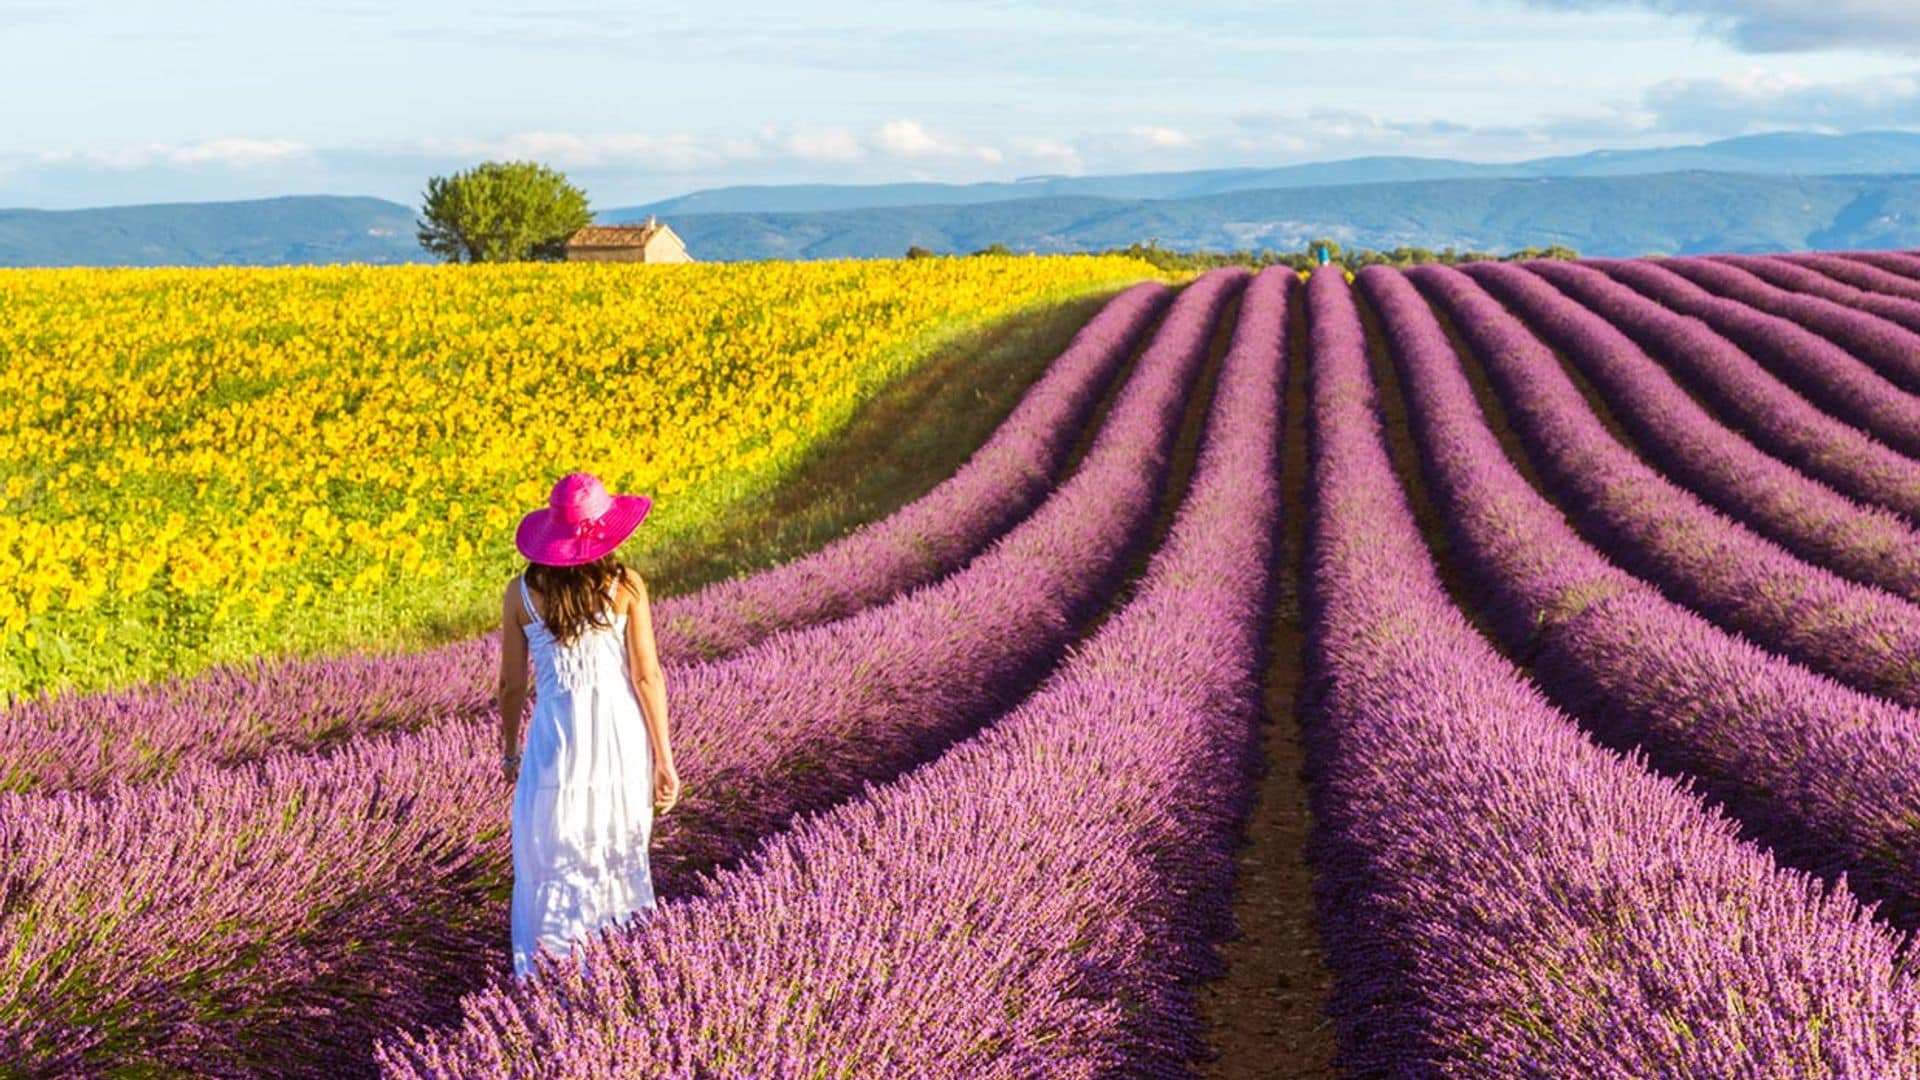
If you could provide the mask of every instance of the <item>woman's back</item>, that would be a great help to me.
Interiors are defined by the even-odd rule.
[[[654,904],[647,854],[653,812],[652,757],[643,714],[628,677],[625,614],[616,610],[616,592],[609,590],[606,626],[589,625],[574,639],[562,644],[543,620],[523,576],[520,585],[529,621],[524,628],[538,688],[513,802],[514,860],[513,942],[516,974],[529,972],[534,949],[541,944],[558,951],[601,926]]]
[[[629,691],[625,633],[626,614],[617,610],[618,579],[610,586],[605,613],[607,625],[588,625],[571,641],[562,643],[540,615],[524,576],[519,581],[524,606],[530,621],[524,626],[533,667],[538,702],[595,688],[612,692]]]

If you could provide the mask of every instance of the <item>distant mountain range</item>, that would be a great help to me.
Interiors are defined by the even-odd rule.
[[[670,220],[698,259],[801,259],[898,255],[914,244],[941,252],[966,252],[1000,241],[1017,250],[1056,252],[1105,249],[1150,240],[1176,250],[1301,249],[1312,237],[1330,237],[1349,247],[1444,246],[1499,252],[1560,243],[1588,255],[1920,247],[1920,177],[1780,177],[1724,173],[1668,173],[1649,176],[1425,181],[1243,191],[1194,199],[1126,200],[1085,197],[1055,197],[966,205],[880,208],[794,213],[688,214]]]
[[[1016,250],[1055,252],[1119,247],[1149,239],[1174,249],[1299,248],[1307,239],[1326,235],[1352,247],[1444,246],[1499,251],[1561,243],[1591,255],[1920,246],[1920,135],[1887,132],[1836,136],[1785,134],[1746,137],[1694,147],[1596,153],[1495,165],[1435,159],[1378,157],[1290,167],[1049,178],[990,184],[804,185],[713,189],[655,203],[599,212],[604,222],[630,221],[652,212],[669,221],[697,258],[711,260],[899,256],[911,245],[959,253],[1001,242]],[[416,242],[413,208],[372,197],[291,196],[258,201],[132,206],[68,211],[0,210],[0,265],[181,265],[428,261]]]
[[[1843,135],[1780,133],[1740,137],[1701,145],[1638,150],[1609,150],[1501,164],[1476,163],[1451,159],[1381,156],[1268,168],[1242,168],[1082,177],[1039,177],[1012,182],[966,184],[802,185],[728,187],[705,190],[647,204],[603,211],[598,215],[609,223],[693,213],[789,212],[934,205],[962,205],[1065,196],[1088,196],[1119,199],[1195,199],[1232,192],[1433,180],[1619,176],[1688,171],[1793,175],[1883,175],[1920,173],[1920,133],[1867,132]]]
[[[208,203],[157,204],[63,211],[0,209],[0,266],[39,266],[264,265],[348,262],[389,263],[430,260],[417,243],[414,208],[372,197],[289,196],[273,199]]]

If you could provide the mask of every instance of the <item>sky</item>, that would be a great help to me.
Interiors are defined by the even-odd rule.
[[[426,179],[486,160],[535,159],[567,172],[602,210],[728,184],[985,180],[1318,161],[1377,153],[1504,161],[1594,149],[1683,144],[1760,131],[1920,129],[1920,3],[1915,0],[1059,0],[827,0],[616,5],[433,0],[277,4],[271,0],[0,0],[0,207],[55,208],[322,193],[378,196],[417,206]]]

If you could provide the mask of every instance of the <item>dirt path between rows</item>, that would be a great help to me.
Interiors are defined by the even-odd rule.
[[[1282,465],[1283,533],[1266,672],[1263,735],[1266,767],[1238,861],[1234,915],[1241,935],[1221,946],[1227,974],[1199,988],[1200,1005],[1218,1058],[1202,1067],[1202,1075],[1217,1078],[1320,1078],[1336,1076],[1334,1033],[1324,1009],[1332,980],[1322,961],[1306,847],[1311,825],[1303,770],[1298,693],[1304,673],[1305,645],[1301,600],[1307,460],[1304,290],[1299,290],[1290,315],[1290,343]]]

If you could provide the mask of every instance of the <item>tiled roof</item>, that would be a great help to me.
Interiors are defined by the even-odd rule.
[[[569,238],[567,246],[604,247],[643,246],[662,226],[625,225],[621,226],[590,226],[582,228]]]

